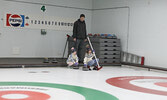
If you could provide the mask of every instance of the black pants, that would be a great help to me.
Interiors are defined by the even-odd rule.
[[[85,39],[77,39],[75,43],[75,48],[77,52],[77,56],[79,57],[79,61],[82,62],[83,62],[85,55],[85,49],[86,51],[85,47],[86,48],[85,46],[86,42],[85,44]]]

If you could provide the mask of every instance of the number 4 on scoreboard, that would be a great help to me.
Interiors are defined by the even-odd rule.
[[[44,6],[42,6],[41,9],[44,13],[46,11],[46,7]]]

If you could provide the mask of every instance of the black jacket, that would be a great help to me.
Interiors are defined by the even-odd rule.
[[[86,25],[85,21],[81,22],[79,18],[74,24],[73,31],[73,38],[80,39],[86,39],[87,38]]]

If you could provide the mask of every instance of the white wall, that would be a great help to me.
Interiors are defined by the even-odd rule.
[[[54,5],[66,6],[71,7],[83,8],[88,9],[92,9],[92,0],[14,0],[17,1],[23,1],[27,2],[40,3]]]
[[[0,34],[1,32],[0,39],[0,57],[62,57],[66,39],[66,35],[67,33],[72,34],[72,32],[63,31],[47,30],[47,34],[46,36],[42,36],[39,29],[19,29],[5,28],[4,25],[4,21],[0,20]],[[91,32],[91,21],[92,11],[90,10],[79,9],[67,8],[52,6],[46,5],[46,12],[42,12],[40,9],[42,5],[35,4],[23,3],[0,0],[0,19],[5,18],[4,17],[4,13],[8,13],[25,14],[47,16],[51,16],[66,17],[78,19],[80,14],[83,13],[86,15],[87,29],[88,32]],[[37,1],[31,0],[19,0],[22,1],[40,3],[41,3],[64,6],[76,7],[81,8],[91,9],[92,7],[92,1],[90,0],[35,0]],[[13,48],[16,48],[14,47],[20,48],[20,54],[18,55],[13,55],[12,52]]]
[[[126,51],[127,49],[127,44],[128,40],[127,42],[128,34],[127,36],[128,30],[128,8],[124,8],[120,9],[115,9],[101,10],[97,10],[93,11],[92,26],[92,33],[110,33],[114,34],[121,39],[122,50]]]
[[[130,19],[129,36],[128,41],[129,39],[128,46],[128,51],[135,54],[136,54],[147,57],[146,58],[146,65],[159,66],[166,67],[167,69],[166,57],[167,59],[167,47],[166,45],[167,41],[166,36],[167,38],[167,0],[93,0],[93,7],[94,9],[105,8],[119,7],[128,6],[130,7]],[[101,32],[102,31],[108,30],[109,27],[105,27],[101,28]],[[115,23],[110,25],[112,26],[110,27],[114,27],[113,25],[119,23]],[[123,20],[120,24],[124,24]],[[121,29],[118,31],[120,31],[125,29]],[[105,15],[102,17],[106,18]]]
[[[121,7],[127,5],[127,0],[93,0],[93,9],[106,8],[117,7]],[[134,1],[139,1],[137,0],[131,0]],[[141,1],[143,0],[139,0]]]

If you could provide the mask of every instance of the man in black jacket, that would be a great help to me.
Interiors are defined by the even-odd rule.
[[[87,33],[86,29],[85,16],[86,15],[82,14],[80,15],[80,19],[79,19],[74,23],[73,32],[73,39],[75,43],[75,49],[77,50],[77,54],[79,58],[79,61],[80,63],[83,62],[85,52],[84,51],[84,47],[85,43],[87,40]]]

